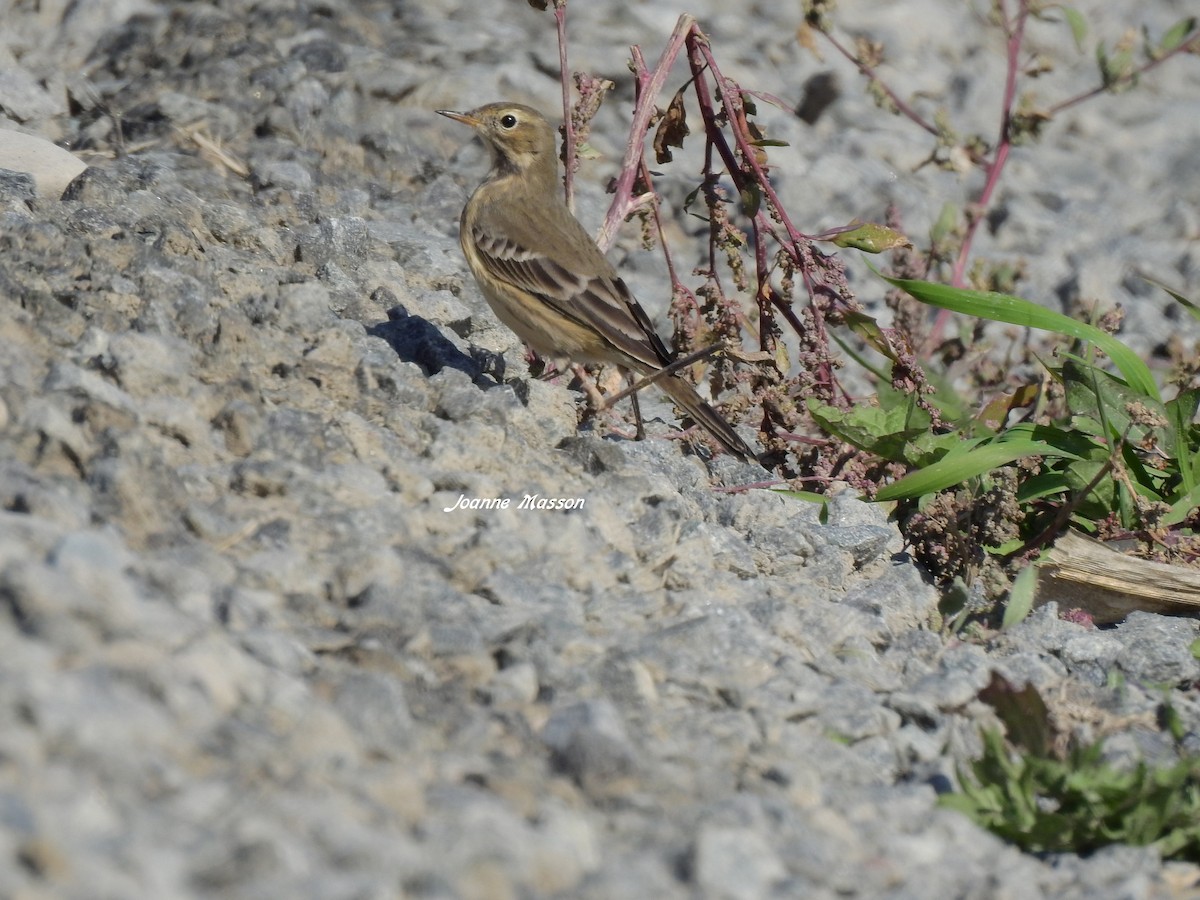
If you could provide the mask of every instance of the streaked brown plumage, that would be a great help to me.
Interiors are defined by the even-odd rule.
[[[671,357],[646,314],[586,230],[571,213],[561,198],[554,132],[547,120],[533,108],[515,103],[493,103],[465,113],[437,110],[441,114],[472,127],[492,150],[493,168],[465,206],[460,223],[460,245],[479,286],[499,318],[539,354],[554,359],[568,358],[576,362],[604,362],[650,376],[671,363]],[[680,376],[674,373],[655,382],[730,452],[747,460],[755,455],[731,426]]]

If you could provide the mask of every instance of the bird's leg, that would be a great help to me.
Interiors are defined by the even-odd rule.
[[[579,382],[592,410],[598,413],[611,409],[613,404],[604,397],[596,383],[582,364],[571,364],[570,369]],[[632,399],[633,410],[636,422],[636,436],[638,440],[644,439],[645,432],[639,404],[635,394]],[[632,373],[624,369],[619,369],[620,373],[625,380],[632,381]],[[625,396],[624,392],[620,396]]]
[[[542,370],[536,377],[538,381],[550,382],[566,373],[569,367],[566,360],[549,356],[542,356],[526,344],[525,351],[526,362],[532,372],[539,364]]]
[[[568,367],[578,380],[592,408],[598,411],[602,411],[608,408],[604,397],[600,392],[592,378],[583,365],[577,363],[573,363]]]
[[[635,419],[636,435],[636,440],[645,440],[645,434],[644,423],[640,409],[640,404],[637,392],[633,391],[630,395],[631,403]],[[632,373],[624,372],[631,384],[633,381]]]
[[[631,384],[631,386],[606,400],[604,408],[610,408],[618,402],[628,396],[633,396],[636,411],[637,407],[636,393],[687,366],[724,350],[724,346],[719,344],[710,346],[674,361],[663,368]]]

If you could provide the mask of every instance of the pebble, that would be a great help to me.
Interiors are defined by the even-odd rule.
[[[41,137],[0,127],[0,169],[29,175],[38,194],[49,199],[58,199],[71,182],[87,168],[86,164],[68,151]],[[0,73],[0,106],[6,106],[5,73]],[[29,113],[28,118],[40,118],[48,113],[23,107]],[[4,193],[10,193],[17,189],[9,181]]]

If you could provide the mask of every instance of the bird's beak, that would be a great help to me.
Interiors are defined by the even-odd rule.
[[[450,110],[436,110],[437,113],[451,119],[462,123],[474,128],[479,128],[482,124],[481,120],[467,113],[458,112]]]

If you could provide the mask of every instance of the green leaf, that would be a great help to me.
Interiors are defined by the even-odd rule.
[[[1101,519],[1118,506],[1118,495],[1116,483],[1111,476],[1111,471],[1099,479],[1085,497],[1083,493],[1108,465],[1107,461],[1091,460],[1074,461],[1066,472],[1067,481],[1072,494],[1080,497],[1079,510],[1082,514],[1094,520]]]
[[[999,467],[1029,456],[1048,456],[1076,458],[1075,454],[1045,442],[1015,439],[998,441],[974,447],[967,452],[951,455],[912,473],[879,491],[874,498],[878,501],[909,499],[936,492],[964,482]]]
[[[994,546],[987,546],[983,548],[989,555],[1000,557],[1006,557],[1022,549],[1025,545],[1025,541],[1018,537]]]
[[[1037,580],[1037,571],[1035,566],[1029,564],[1018,575],[1011,588],[1008,600],[1005,606],[1002,621],[1002,630],[1008,630],[1024,620],[1032,610],[1036,592]]]
[[[1081,418],[1107,423],[1107,429],[1091,432],[1115,440],[1128,433],[1128,440],[1136,444],[1150,434],[1154,435],[1160,447],[1165,451],[1175,447],[1174,435],[1170,426],[1155,428],[1131,423],[1131,417],[1127,409],[1131,404],[1138,404],[1169,422],[1166,407],[1160,401],[1140,394],[1107,373],[1073,356],[1069,356],[1064,363],[1062,373],[1068,407],[1073,414]]]
[[[818,520],[823,524],[827,522],[828,518],[828,505],[829,497],[815,492],[785,489],[773,489],[773,492],[778,494],[807,502],[819,504],[821,508],[818,515]]]
[[[1161,525],[1168,527],[1181,523],[1193,513],[1200,504],[1200,484],[1198,484],[1172,504],[1170,510],[1160,521]]]
[[[839,232],[830,239],[838,247],[859,249],[871,253],[878,253],[897,248],[911,246],[911,242],[902,232],[877,224],[867,223],[848,231]]]
[[[1118,770],[1105,762],[1100,741],[1074,750],[1064,762],[1032,750],[1033,744],[1048,743],[1049,731],[1033,732],[1027,745],[1022,734],[1027,727],[1046,720],[1033,705],[1023,709],[1024,699],[1031,699],[1028,688],[1018,692],[1005,684],[1006,689],[994,694],[998,716],[1004,721],[1018,747],[1025,746],[1030,752],[1012,756],[999,732],[992,728],[982,733],[983,755],[971,765],[969,773],[959,768],[960,793],[940,796],[939,805],[960,811],[1025,851],[1089,853],[1113,843],[1155,846],[1163,858],[1200,859],[1200,760],[1193,756],[1180,759],[1175,765],[1151,768],[1143,762],[1128,770]],[[995,687],[994,683],[980,693],[981,699]]]
[[[1043,425],[1030,422],[1021,422],[1004,431],[1005,440],[1020,438],[1045,442],[1064,452],[1062,456],[1106,460],[1110,454],[1109,449],[1083,434],[1050,425]]]
[[[1174,457],[1179,469],[1183,493],[1191,494],[1197,483],[1193,464],[1200,459],[1200,447],[1193,446],[1189,440],[1192,429],[1192,422],[1200,405],[1200,389],[1182,390],[1179,395],[1165,404],[1166,415],[1172,427],[1174,444],[1173,449]]]
[[[939,308],[1010,324],[1037,328],[1092,343],[1110,357],[1129,385],[1143,395],[1162,402],[1157,386],[1148,368],[1139,356],[1114,337],[1091,325],[1081,322],[1018,297],[997,293],[961,289],[913,279],[898,279],[880,275],[889,283],[905,291],[920,301]]]
[[[1069,489],[1065,476],[1060,472],[1044,472],[1026,479],[1019,485],[1017,493],[1018,502],[1023,505],[1035,500],[1059,494],[1066,493]]]
[[[1197,19],[1193,17],[1187,17],[1174,25],[1164,34],[1159,43],[1157,49],[1160,54],[1168,53],[1180,46],[1183,42],[1197,27]]]
[[[953,204],[948,202],[943,204],[938,217],[930,231],[930,238],[932,243],[937,244],[953,232],[958,222],[958,208]]]
[[[855,363],[874,376],[877,384],[881,387],[889,382],[889,376],[879,366],[875,365],[869,360],[836,331],[830,331],[829,335],[838,345]],[[852,312],[847,314],[847,324],[858,333],[852,321],[874,323],[874,320],[864,314]],[[870,324],[867,324],[867,334],[871,329]],[[874,331],[879,332],[876,324]]]
[[[1200,321],[1200,305],[1179,293],[1167,289],[1167,292],[1179,303],[1180,303],[1191,316],[1198,321]]]
[[[993,672],[987,685],[979,691],[978,698],[993,708],[1007,730],[1010,741],[1019,748],[1035,756],[1046,756],[1053,741],[1053,729],[1048,708],[1037,689],[1031,683],[1018,688],[998,672]],[[1035,571],[1031,565],[1025,571]]]
[[[747,217],[752,218],[757,214],[761,204],[761,192],[757,184],[753,183],[749,183],[741,190],[740,195],[743,208],[743,212]]]
[[[1186,735],[1188,730],[1181,717],[1178,711],[1169,700],[1163,706],[1162,714],[1162,718],[1168,730],[1176,742],[1182,741]]]
[[[1196,319],[1200,321],[1200,306],[1188,298],[1159,281],[1139,273],[1139,277],[1143,280],[1152,285],[1159,288],[1168,294],[1179,303]]]
[[[873,406],[861,406],[846,410],[838,409],[809,397],[807,404],[810,414],[825,431],[858,448],[896,462],[908,462],[906,448],[910,441],[928,432],[930,421],[928,414],[911,404],[884,409]]]
[[[963,785],[963,792],[944,794],[938,797],[938,806],[955,811],[972,818],[978,818],[984,805],[980,803],[976,793],[980,789],[974,785]]]
[[[1057,6],[1062,12],[1069,26],[1078,51],[1082,51],[1087,33],[1087,22],[1084,16],[1077,10],[1070,6],[1061,5]]]
[[[1115,86],[1126,79],[1132,72],[1133,54],[1131,49],[1125,48],[1119,49],[1110,56],[1105,45],[1101,42],[1097,45],[1096,56],[1103,86],[1116,90]]]
[[[867,314],[850,309],[845,315],[844,319],[847,327],[867,344],[892,361],[897,361],[897,355],[875,319]]]

